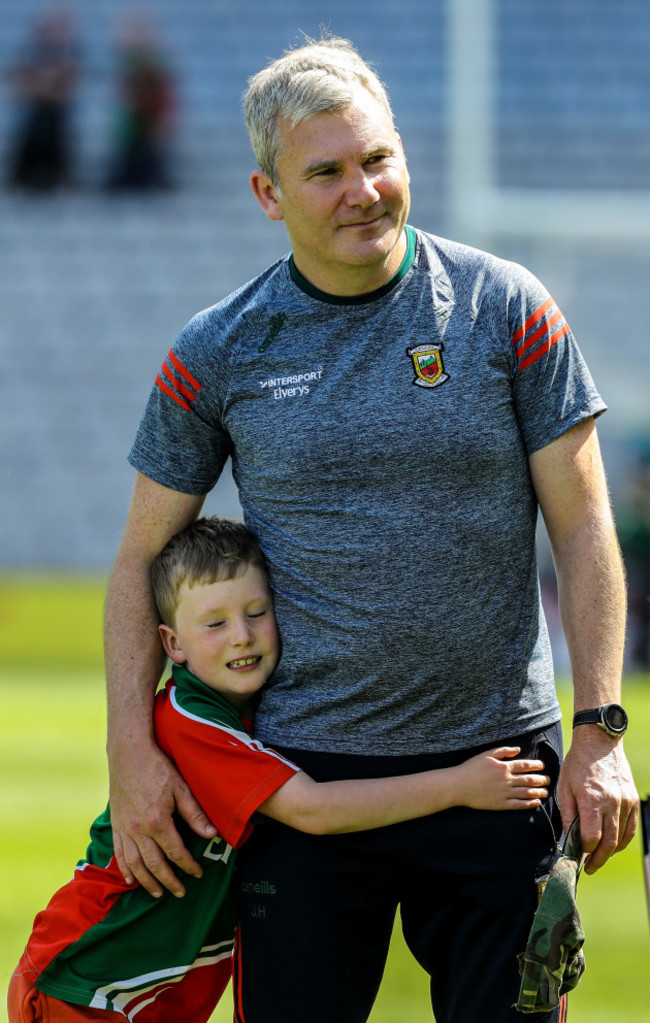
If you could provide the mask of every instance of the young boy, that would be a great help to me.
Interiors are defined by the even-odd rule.
[[[183,837],[203,869],[203,878],[186,877],[186,896],[179,901],[166,892],[156,901],[143,888],[125,883],[114,858],[109,807],[93,824],[86,858],[78,863],[73,880],[57,892],[38,917],[9,989],[9,1023],[65,1023],[126,1018],[142,1023],[208,1020],[230,977],[235,928],[233,873],[237,850],[248,837],[260,813],[309,833],[332,833],[376,828],[460,805],[486,809],[528,809],[539,806],[548,785],[540,760],[512,760],[520,750],[508,746],[476,756],[457,767],[392,778],[317,783],[294,765],[251,737],[251,722],[258,693],[279,660],[279,642],[263,556],[251,532],[241,523],[204,517],[171,539],[152,567],[153,588],[162,624],[159,629],[164,649],[173,663],[172,678],[155,698],[154,723],[158,743],[178,767],[220,834],[209,841],[183,827]]]

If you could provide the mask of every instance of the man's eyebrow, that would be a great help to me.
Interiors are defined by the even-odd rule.
[[[340,166],[341,161],[334,158],[316,161],[306,166],[302,172],[302,176],[306,177],[324,170],[332,169],[336,169]],[[396,146],[392,143],[387,141],[385,142],[380,142],[361,153],[360,162],[364,162],[376,155],[384,154],[393,155],[396,151]]]
[[[302,176],[306,177],[314,173],[324,170],[340,166],[340,161],[333,159],[323,159],[310,164],[305,167],[302,172]]]

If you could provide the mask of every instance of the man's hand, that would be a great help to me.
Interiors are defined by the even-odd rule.
[[[608,702],[620,702],[620,684],[623,664],[626,601],[625,578],[594,421],[588,418],[530,457],[531,476],[550,539],[557,576],[560,613],[571,660],[575,710],[593,708]],[[638,798],[620,740],[608,736],[598,725],[579,725],[573,732],[572,744],[560,774],[558,792],[564,828],[579,814],[583,848],[589,857],[585,870],[594,874],[613,853],[627,847],[635,833],[638,817]]]
[[[608,736],[596,725],[581,725],[574,730],[572,743],[560,772],[558,794],[564,830],[567,831],[574,817],[579,813],[583,849],[588,856],[585,868],[586,873],[593,874],[615,853],[627,847],[636,833],[639,809],[639,801],[628,762],[621,741]]]
[[[111,774],[110,806],[116,859],[126,881],[130,884],[137,880],[153,897],[161,897],[164,887],[177,897],[185,895],[185,888],[172,869],[170,861],[183,871],[195,877],[202,876],[202,870],[184,845],[172,819],[172,812],[178,812],[196,833],[207,838],[215,837],[217,832],[170,761],[154,745],[145,754],[124,756],[114,758]]]
[[[128,884],[138,880],[153,896],[161,896],[165,887],[180,897],[186,892],[168,861],[190,874],[201,876],[201,870],[184,845],[172,821],[173,812],[178,812],[199,835],[213,838],[216,832],[178,773],[154,743],[152,717],[154,693],[165,661],[158,633],[159,618],[154,602],[150,577],[151,563],[170,538],[198,517],[204,498],[178,493],[138,474],[126,526],[110,579],[105,606],[105,654],[107,683],[108,749],[111,815],[117,863]]]

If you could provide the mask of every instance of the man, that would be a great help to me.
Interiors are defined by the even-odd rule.
[[[151,741],[151,700],[161,666],[148,566],[169,537],[195,518],[230,453],[244,512],[269,561],[283,656],[257,711],[256,732],[318,779],[385,775],[456,763],[478,748],[509,738],[558,774],[562,750],[549,644],[540,604],[534,549],[537,506],[544,515],[557,567],[562,615],[572,662],[576,711],[594,711],[577,728],[558,783],[562,823],[553,798],[539,813],[506,815],[456,810],[378,834],[294,841],[279,824],[262,828],[243,858],[236,1018],[247,1023],[366,1020],[380,981],[397,904],[408,944],[430,977],[437,1023],[503,1023],[516,1018],[517,963],[560,832],[579,813],[591,873],[632,840],[639,805],[621,743],[623,710],[596,724],[597,708],[620,700],[625,605],[623,577],[594,423],[604,408],[565,320],[541,284],[522,268],[408,227],[409,175],[387,96],[379,80],[346,41],[330,40],[294,50],[252,78],[244,107],[259,168],[251,177],[252,190],[269,219],[285,221],[294,252],[186,326],[162,367],[130,457],[139,474],[108,594],[106,639],[113,821],[120,869],[153,892],[184,890],[166,858],[190,874],[198,871],[169,820],[174,808],[206,836],[211,825]]]

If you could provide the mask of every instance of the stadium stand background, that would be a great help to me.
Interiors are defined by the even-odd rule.
[[[80,175],[78,188],[42,198],[0,191],[0,486],[0,565],[9,568],[105,569],[113,559],[129,500],[133,473],[125,460],[150,386],[177,332],[190,317],[254,275],[288,248],[283,228],[267,222],[250,193],[247,180],[253,161],[242,121],[240,98],[248,76],[305,34],[318,36],[322,27],[352,39],[388,84],[411,170],[413,189],[412,223],[438,234],[453,234],[446,208],[446,83],[445,8],[442,0],[377,0],[366,2],[279,0],[273,6],[259,0],[158,0],[144,8],[115,0],[67,3],[77,18],[84,68],[74,120]],[[497,0],[497,114],[498,172],[504,185],[557,188],[650,189],[650,5],[644,0],[547,0],[543,3]],[[627,467],[648,435],[649,330],[646,309],[650,271],[650,224],[647,241],[632,244],[559,239],[553,245],[530,236],[490,246],[501,255],[523,262],[542,279],[567,315],[610,410],[600,431],[616,500],[623,500]],[[149,11],[175,72],[180,100],[176,190],[164,194],[108,196],[99,188],[108,153],[114,93],[114,38],[120,14]],[[31,0],[3,0],[0,16],[0,73],[5,76],[37,12],[53,6]],[[14,111],[6,76],[0,83],[0,155],[4,158]],[[240,514],[232,482],[225,477],[205,507],[231,515]]]

